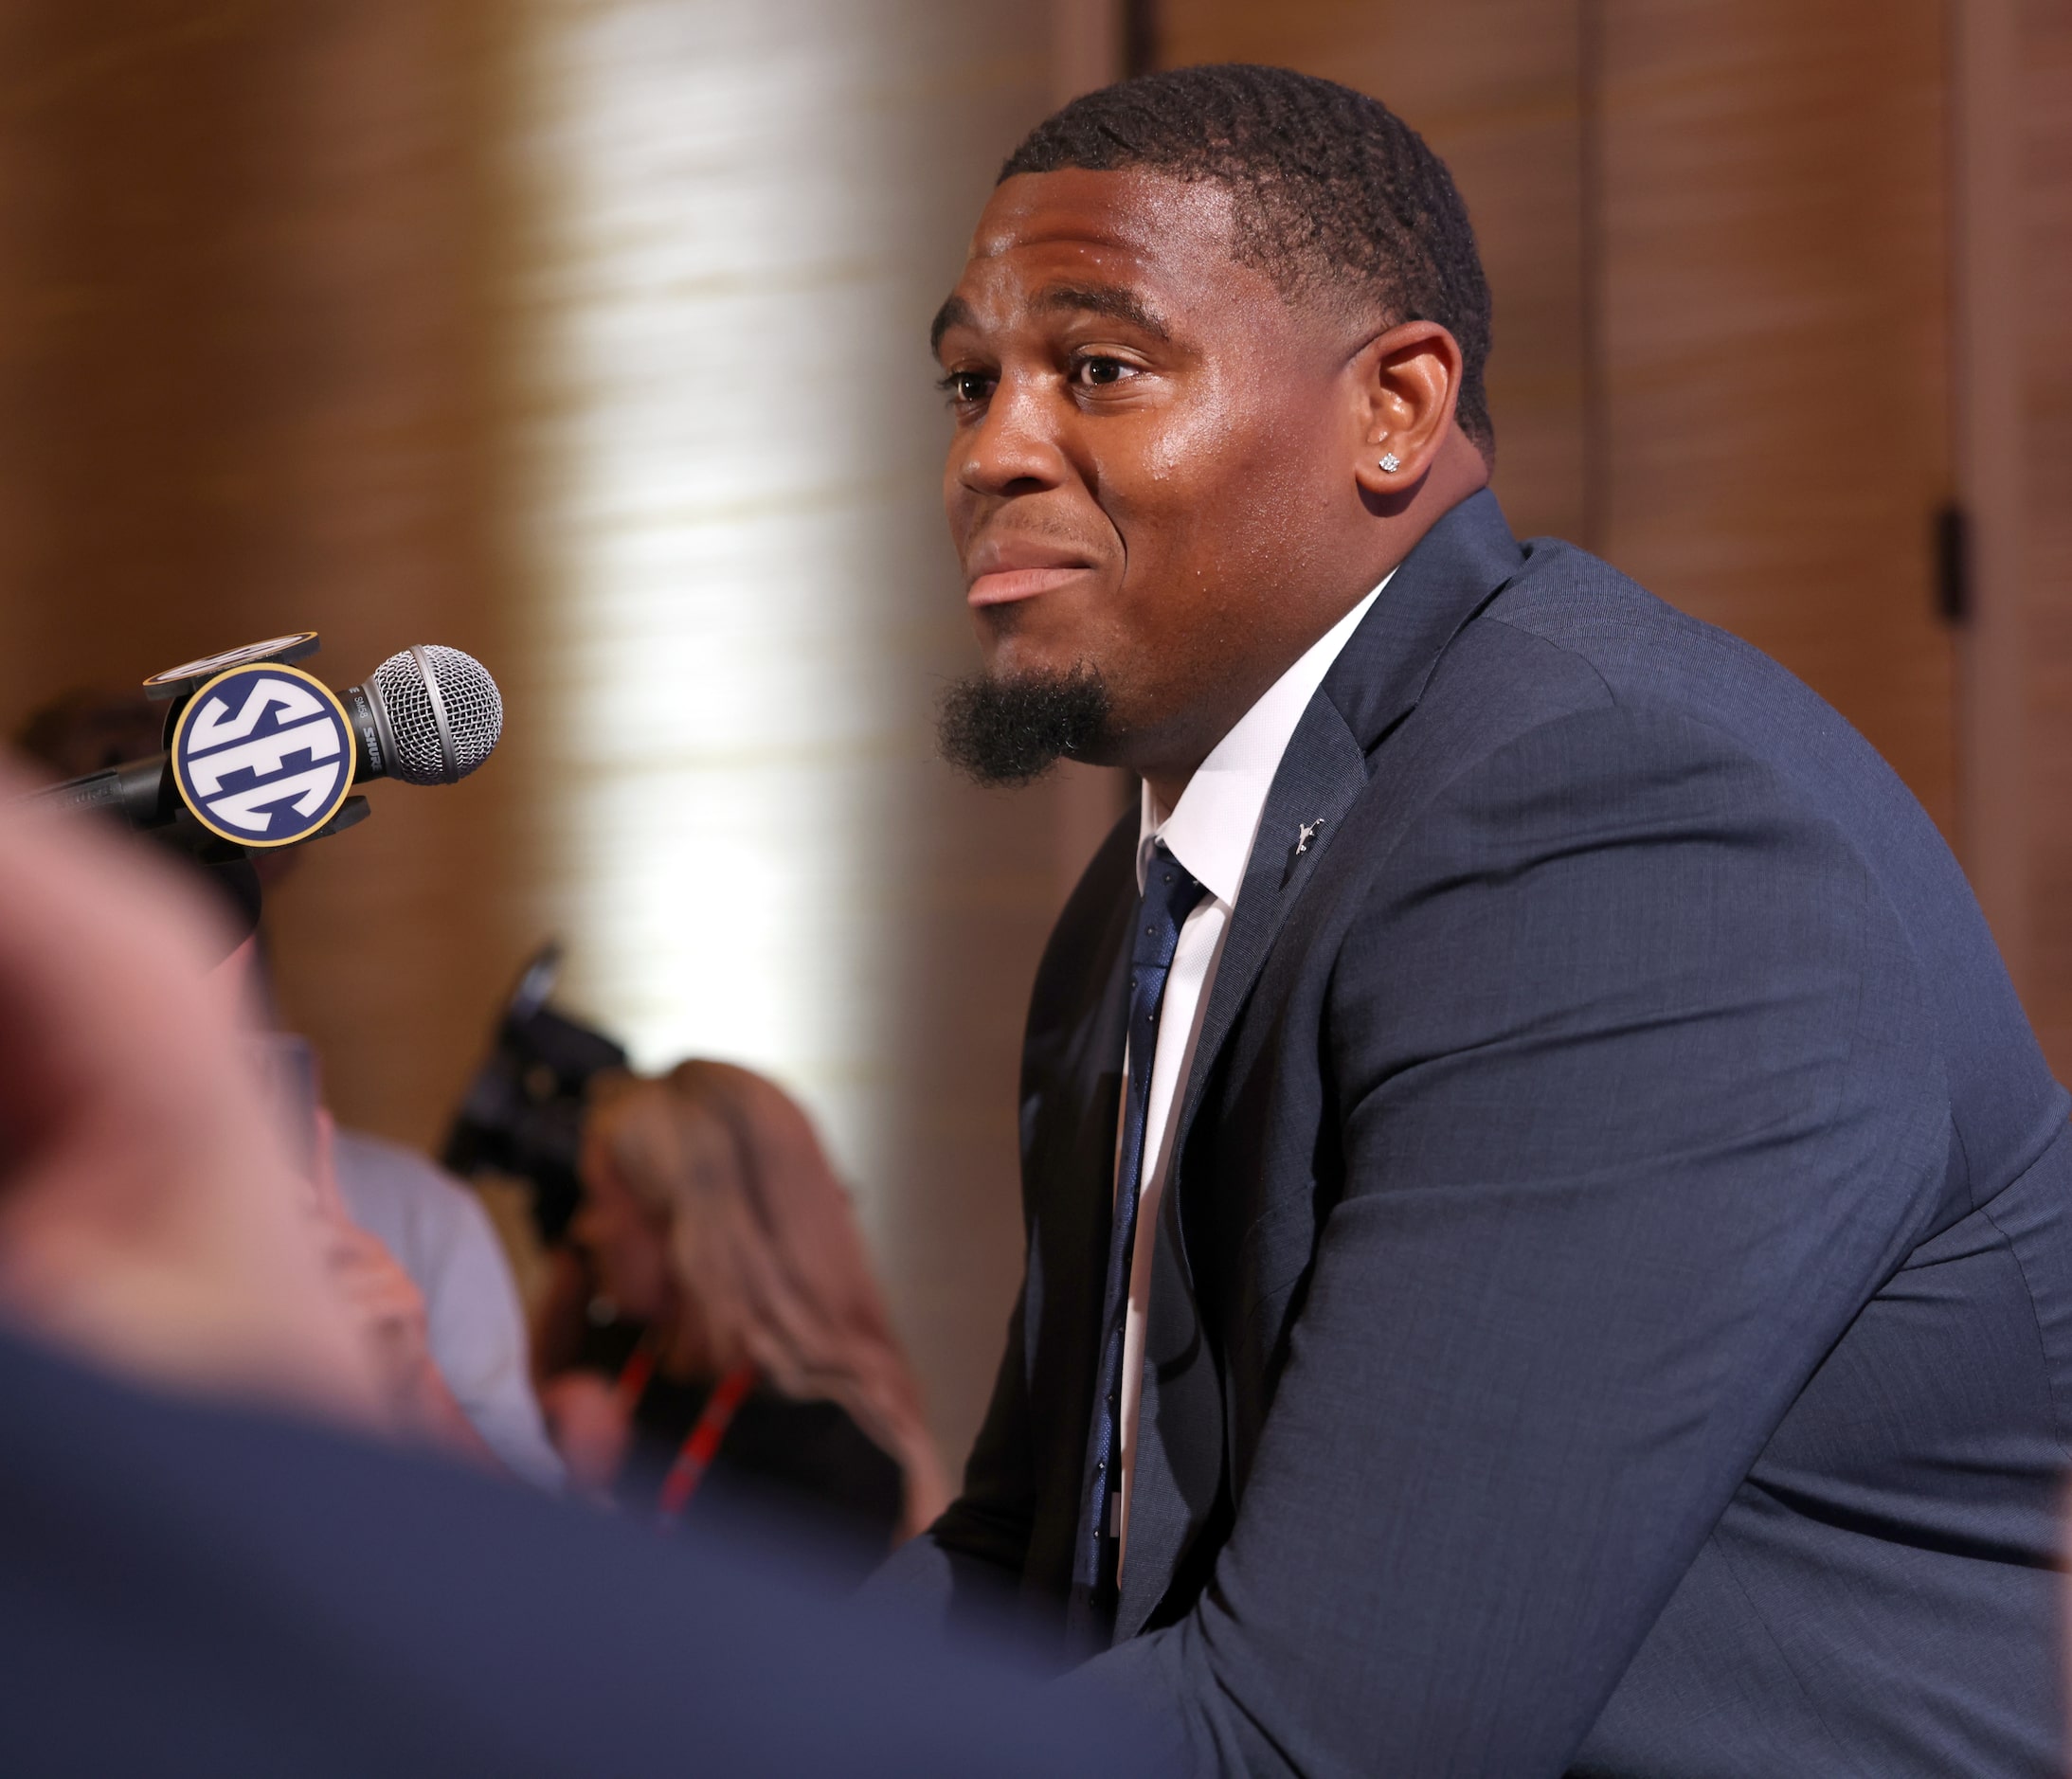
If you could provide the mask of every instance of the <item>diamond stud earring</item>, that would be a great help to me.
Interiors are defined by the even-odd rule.
[[[1395,473],[1400,466],[1400,459],[1391,451],[1383,455],[1378,460],[1378,466],[1384,473]]]

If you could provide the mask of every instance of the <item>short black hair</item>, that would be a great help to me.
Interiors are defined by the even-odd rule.
[[[1236,259],[1266,273],[1289,299],[1344,292],[1349,280],[1389,321],[1434,320],[1454,335],[1464,358],[1457,421],[1485,456],[1493,456],[1494,438],[1483,381],[1491,337],[1491,303],[1468,212],[1445,165],[1418,135],[1378,100],[1332,81],[1278,67],[1231,63],[1156,71],[1075,99],[1031,132],[1006,161],[999,178],[1074,168],[1101,171],[1138,168],[1226,186],[1235,199]]]

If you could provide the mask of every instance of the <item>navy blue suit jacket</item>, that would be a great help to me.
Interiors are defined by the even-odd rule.
[[[2072,1157],[2066,1113],[1958,868],[1913,797],[1836,712],[1759,653],[1666,606],[1601,563],[1559,542],[1517,543],[1486,493],[1452,510],[1396,571],[1308,708],[1275,781],[1210,998],[1157,1237],[1140,1449],[1115,1647],[1093,1665],[1166,1712],[1204,1771],[1328,1774],[1923,1779],[2059,1771],[2057,1507],[2072,1379]],[[1135,818],[1104,846],[1060,920],[1033,993],[1021,1101],[1028,1268],[992,1406],[956,1505],[893,1565],[892,1585],[952,1599],[1005,1572],[1061,1626],[1090,1405],[1113,1159]]]
[[[286,1422],[141,1395],[0,1333],[0,1771],[14,1779],[64,1775],[294,1779],[581,1779],[642,1775],[1106,1774],[1143,1779],[1159,1755],[1106,1703],[935,1650],[922,1629],[825,1596],[740,1527],[696,1513],[673,1540],[525,1491]]]

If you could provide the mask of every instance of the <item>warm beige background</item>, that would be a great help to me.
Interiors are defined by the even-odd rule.
[[[963,788],[929,758],[928,705],[969,651],[933,490],[942,427],[919,338],[1000,155],[1053,100],[1115,65],[1125,37],[1117,0],[385,0],[291,8],[261,0],[7,0],[0,30],[0,723],[68,683],[127,679],[204,651],[314,624],[341,679],[408,640],[454,642],[489,661],[508,693],[511,738],[488,769],[453,791],[374,786],[375,820],[316,850],[273,910],[288,1012],[318,1039],[344,1115],[417,1141],[434,1139],[519,957],[550,930],[572,944],[571,997],[658,1062],[694,1046],[739,1054],[780,1072],[816,1109],[850,1177],[952,1451],[975,1426],[1018,1260],[1013,1162],[1015,1049],[1024,992],[1051,911],[1117,799],[1093,774],[1009,797]],[[2039,0],[1163,0],[1155,23],[1167,61],[1246,55],[1317,69],[1390,99],[1448,154],[1475,215],[1497,294],[1500,488],[1516,525],[1588,541],[1673,601],[1744,634],[1813,681],[1888,754],[1961,848],[2062,1072],[2072,1053],[2072,21]],[[1978,529],[1979,615],[1955,635],[1933,612],[1929,524],[1956,494]]]

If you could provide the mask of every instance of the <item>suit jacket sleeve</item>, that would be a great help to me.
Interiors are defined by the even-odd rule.
[[[941,1624],[996,1615],[1006,1607],[1019,1578],[1027,1553],[1034,1509],[1034,1486],[1023,1337],[1026,1281],[1010,1316],[1006,1345],[987,1412],[967,1463],[962,1492],[932,1526],[895,1552],[867,1586],[874,1596],[899,1600]]]
[[[1607,706],[1554,719],[1458,772],[1367,878],[1336,956],[1324,1018],[1330,1106],[1319,1150],[1342,1154],[1342,1189],[1319,1166],[1318,1237],[1279,1383],[1211,1584],[1187,1618],[1099,1659],[1108,1680],[1173,1713],[1205,1771],[1559,1776],[1794,1393],[1932,1216],[1948,1158],[1947,1101],[1917,965],[1877,885],[1845,839],[1747,750],[1688,717]]]
[[[1033,1328],[1040,1322],[1054,1331],[1048,1359],[1053,1375],[1072,1370],[1070,1352],[1060,1358],[1054,1331],[1074,1314],[1074,1291],[1093,1293],[1083,1319],[1088,1344],[1083,1391],[1090,1399],[1099,1278],[1060,1278],[1059,1251],[1106,1254],[1108,1215],[1105,1192],[1089,1205],[1078,1200],[1073,1188],[1111,1172],[1117,1079],[1125,1019],[1123,961],[1133,903],[1137,814],[1121,815],[1058,918],[1034,984],[1023,1057],[1021,1094],[1026,1263],[989,1409],[966,1465],[963,1492],[934,1526],[895,1554],[871,1585],[943,1617],[971,1607],[982,1619],[1006,1603],[1030,1572],[1040,1480],[1033,1428],[1038,1411],[1047,1415],[1046,1432],[1072,1443],[1065,1464],[1075,1481],[1086,1419],[1043,1401],[1040,1382],[1032,1402]],[[1038,1646],[1055,1649],[1064,1621],[1058,1601],[1037,1602],[1040,1582],[1032,1578],[1018,1615]],[[1067,1116],[1045,1119],[1044,1106],[1069,1105]],[[1082,1119],[1089,1093],[1095,1110],[1090,1123]]]

